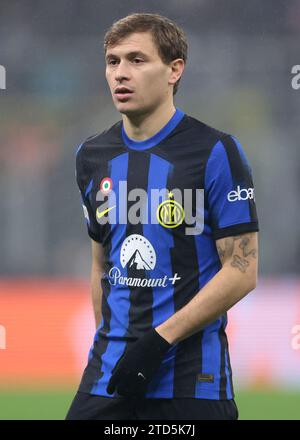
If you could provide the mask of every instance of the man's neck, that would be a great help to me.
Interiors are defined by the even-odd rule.
[[[153,136],[163,128],[173,116],[176,110],[176,109],[172,101],[171,106],[168,102],[168,105],[160,107],[151,113],[130,117],[132,116],[123,115],[123,122],[125,131],[128,137],[134,140],[138,141],[142,141],[148,139]]]

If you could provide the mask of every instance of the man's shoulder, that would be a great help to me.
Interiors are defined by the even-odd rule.
[[[110,127],[106,129],[99,133],[97,133],[86,138],[79,146],[77,150],[76,155],[81,154],[87,149],[92,149],[97,147],[101,147],[103,145],[115,144],[120,142],[121,138],[121,121],[118,121]]]
[[[230,134],[214,127],[200,120],[193,116],[186,114],[185,122],[187,126],[190,130],[200,141],[205,139],[211,141],[215,144],[219,140],[221,140],[231,136]]]
[[[77,179],[86,182],[94,172],[99,167],[101,163],[105,163],[111,159],[116,151],[116,147],[121,148],[121,121],[119,121],[110,127],[99,133],[88,137],[78,147],[76,152],[75,167]]]

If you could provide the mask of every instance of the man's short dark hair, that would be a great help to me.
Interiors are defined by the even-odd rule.
[[[123,18],[114,23],[106,33],[104,39],[104,49],[105,55],[109,46],[114,46],[132,33],[141,32],[151,32],[152,37],[161,59],[166,64],[168,64],[175,59],[182,58],[186,64],[187,58],[187,48],[188,50],[187,40],[183,30],[179,28],[177,24],[165,17],[158,14],[142,13],[134,13]],[[174,84],[173,95],[175,95],[177,91],[180,79]]]

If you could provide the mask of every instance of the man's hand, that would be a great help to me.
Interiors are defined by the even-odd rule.
[[[118,394],[124,396],[136,397],[137,396],[141,397],[145,395],[147,390],[148,385],[159,368],[165,354],[172,346],[154,329],[152,329],[135,342],[130,348],[126,350],[117,363],[112,371],[112,375],[107,388],[107,393],[112,395],[116,389]]]

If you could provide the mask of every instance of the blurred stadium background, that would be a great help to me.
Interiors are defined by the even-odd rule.
[[[189,60],[176,97],[176,105],[188,113],[211,125],[237,136],[243,145],[253,168],[260,225],[260,277],[257,289],[230,311],[228,331],[237,402],[241,419],[300,419],[300,283],[299,270],[300,248],[299,198],[300,176],[300,92],[291,87],[291,67],[299,63],[300,0],[253,0],[247,3],[240,0],[170,0],[164,3],[154,0],[142,3],[136,0],[71,0],[33,1],[1,0],[0,25],[0,64],[6,67],[6,90],[0,90],[0,191],[1,203],[0,230],[0,419],[63,419],[78,386],[94,333],[94,321],[89,293],[90,244],[86,231],[74,175],[75,153],[78,145],[88,136],[101,131],[121,118],[113,106],[105,80],[102,41],[105,32],[112,22],[132,12],[156,12],[170,17],[185,29],[189,42]]]

